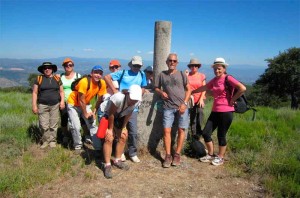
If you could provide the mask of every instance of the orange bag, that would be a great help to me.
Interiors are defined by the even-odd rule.
[[[97,132],[97,134],[96,134],[98,138],[102,138],[101,139],[105,137],[107,128],[108,128],[108,118],[104,116],[100,119],[100,120]]]

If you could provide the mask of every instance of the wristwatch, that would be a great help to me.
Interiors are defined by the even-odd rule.
[[[188,105],[188,103],[184,101],[184,103],[187,107]]]

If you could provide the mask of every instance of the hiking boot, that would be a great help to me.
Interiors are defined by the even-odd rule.
[[[126,161],[126,158],[124,152],[121,156],[121,161],[124,162]]]
[[[165,159],[163,163],[163,167],[165,168],[169,168],[171,166],[172,160],[172,156],[167,154],[166,153]]]
[[[129,166],[120,160],[119,161],[115,162],[117,161],[114,161],[113,165],[120,169],[128,171],[126,170],[129,170]]]
[[[180,154],[176,153],[175,153],[173,157],[172,166],[179,166],[180,164]]]
[[[139,163],[140,161],[140,159],[135,155],[136,156],[130,157],[131,159],[134,163]]]
[[[208,155],[205,156],[200,158],[199,160],[202,162],[208,163],[213,160],[215,156],[213,155],[206,154]]]
[[[84,146],[89,149],[92,150],[94,150],[93,144],[91,140],[92,139],[86,139],[84,142]]]
[[[104,174],[105,178],[110,179],[112,178],[112,170],[110,169],[112,169],[111,165],[106,165],[108,166],[104,166]]]
[[[218,156],[213,159],[215,160],[212,160],[212,164],[216,166],[222,165],[224,162],[224,158],[221,158]]]
[[[56,146],[56,142],[50,142],[49,146],[51,147],[49,148],[55,148]]]
[[[42,149],[44,149],[48,147],[49,143],[47,142],[43,142],[43,144],[39,147]]]

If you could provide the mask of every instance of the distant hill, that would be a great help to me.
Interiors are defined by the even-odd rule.
[[[22,86],[22,85],[14,81],[6,79],[7,78],[0,78],[0,83],[1,87],[0,85],[1,88],[11,87]]]
[[[57,57],[59,58],[39,59],[16,59],[0,58],[0,78],[4,78],[10,81],[17,83],[19,85],[28,86],[27,79],[30,73],[38,73],[37,67],[47,60],[57,65],[58,69],[57,73],[63,72],[63,69],[61,65],[65,57]],[[228,73],[234,76],[239,80],[247,84],[253,84],[257,79],[260,75],[264,73],[265,67],[261,66],[245,65],[230,65],[228,68]],[[108,65],[111,58],[86,58],[70,57],[75,63],[75,70],[82,74],[86,74],[90,73],[91,68],[95,65],[99,65],[103,66],[104,70],[104,74],[109,74]],[[200,68],[200,72],[204,73],[208,80],[213,79],[214,74],[210,66],[205,64]],[[123,69],[130,69],[127,65],[130,60],[118,59],[121,63]],[[187,66],[188,62],[179,62],[178,69],[183,70],[188,69]],[[142,69],[149,65],[153,65],[153,62],[151,61],[144,60],[144,66]],[[3,86],[1,82],[0,87],[4,87]]]

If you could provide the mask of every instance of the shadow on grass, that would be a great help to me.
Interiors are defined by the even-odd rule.
[[[40,131],[38,126],[34,124],[31,124],[27,129],[27,134],[30,139],[31,139],[31,141],[36,143],[37,144],[41,142],[42,134]]]

